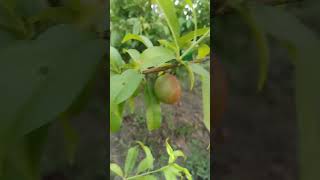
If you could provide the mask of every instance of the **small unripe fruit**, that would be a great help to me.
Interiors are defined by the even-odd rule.
[[[161,102],[168,104],[173,104],[179,101],[181,96],[181,88],[179,80],[173,75],[169,74],[165,74],[159,77],[158,77],[155,83],[154,89],[157,97]]]

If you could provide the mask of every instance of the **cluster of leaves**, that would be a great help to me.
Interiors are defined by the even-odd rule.
[[[0,0],[0,83],[2,87],[0,91],[1,107],[0,113],[1,117],[0,128],[0,179],[16,179],[35,180],[40,179],[40,161],[48,130],[48,124],[53,121],[62,117],[66,119],[79,110],[76,106],[76,102],[93,76],[105,53],[104,41],[98,36],[103,30],[101,20],[104,16],[100,17],[103,11],[99,2],[91,2],[83,3],[79,0],[63,0],[59,6],[52,7],[47,1],[38,0],[30,2],[23,0]]]
[[[209,46],[203,42],[210,36],[210,29],[205,27],[200,29],[195,25],[195,30],[187,33],[181,36],[181,31],[173,1],[161,0],[153,1],[161,10],[170,30],[172,36],[172,40],[164,39],[158,39],[159,46],[154,46],[152,42],[147,36],[135,34],[126,34],[121,43],[125,43],[130,40],[136,40],[142,43],[147,48],[141,52],[136,49],[123,49],[130,56],[129,61],[125,61],[116,48],[110,46],[110,126],[111,132],[115,132],[119,130],[121,126],[124,108],[126,103],[133,104],[133,100],[143,89],[146,107],[146,116],[147,126],[150,131],[159,128],[162,120],[160,103],[155,95],[153,86],[154,80],[150,74],[172,69],[172,67],[181,68],[185,68],[188,73],[190,81],[190,89],[192,89],[194,84],[194,73],[200,75],[202,82],[202,87],[204,122],[207,128],[210,129],[210,83],[209,72],[199,64],[205,60],[210,52]],[[189,0],[184,3],[193,8],[193,3]],[[186,60],[186,57],[191,54],[191,59],[196,58],[196,60],[191,61],[190,59]],[[196,24],[196,17],[194,16],[194,24]],[[192,8],[193,12],[196,9]]]
[[[161,11],[151,0],[139,0],[135,1],[131,0],[112,0],[110,3],[110,32],[111,30],[110,44],[117,49],[124,46],[120,43],[122,37],[128,34],[146,35],[153,43],[159,39],[166,39],[170,38],[170,30],[168,26],[163,26],[163,19],[160,15]],[[181,33],[188,32],[193,28],[192,19],[185,17],[190,17],[191,10],[186,8],[186,4],[182,1],[177,0],[173,2],[175,2],[175,6],[178,17],[178,21],[181,28]],[[197,23],[199,27],[209,27],[210,17],[209,15],[210,1],[206,0],[197,0],[195,5],[197,9],[195,12],[198,18]],[[131,48],[140,48],[139,43],[133,42],[129,44]]]
[[[192,177],[188,169],[185,168],[176,163],[176,161],[179,157],[183,157],[186,161],[186,157],[181,150],[173,150],[169,143],[167,138],[166,143],[166,150],[169,156],[168,164],[167,165],[155,170],[153,170],[154,163],[154,159],[150,149],[141,142],[137,142],[143,150],[145,154],[145,158],[141,160],[136,168],[136,171],[134,175],[132,175],[139,153],[139,147],[135,146],[129,149],[127,155],[124,166],[124,171],[118,164],[114,163],[110,163],[110,170],[120,177],[124,180],[130,180],[128,179],[137,180],[155,180],[158,178],[153,174],[159,173],[163,173],[166,180],[175,180],[179,177],[181,178],[185,177],[189,180],[192,180]]]

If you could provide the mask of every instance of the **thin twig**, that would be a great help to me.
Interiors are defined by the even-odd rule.
[[[174,68],[181,66],[183,64],[168,64],[168,65],[160,67],[156,67],[148,69],[143,71],[143,74],[157,73],[163,71]],[[195,59],[191,61],[189,61],[189,63],[193,63],[195,64],[199,63],[203,63],[210,60],[210,58],[208,57],[206,57],[202,59]]]

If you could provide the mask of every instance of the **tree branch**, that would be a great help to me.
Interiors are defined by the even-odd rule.
[[[181,66],[183,64],[168,64],[170,65],[160,67],[156,67],[148,69],[143,71],[143,74],[157,73],[163,71],[174,68]],[[198,63],[203,63],[210,60],[210,59],[208,56],[202,59],[195,59],[189,62],[189,63],[200,64]]]

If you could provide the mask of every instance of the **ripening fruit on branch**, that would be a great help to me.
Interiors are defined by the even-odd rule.
[[[181,88],[179,80],[173,75],[169,74],[165,74],[160,76],[159,76],[156,81],[154,87],[155,93],[158,99],[162,102],[168,104],[173,104],[179,101],[181,96]]]

